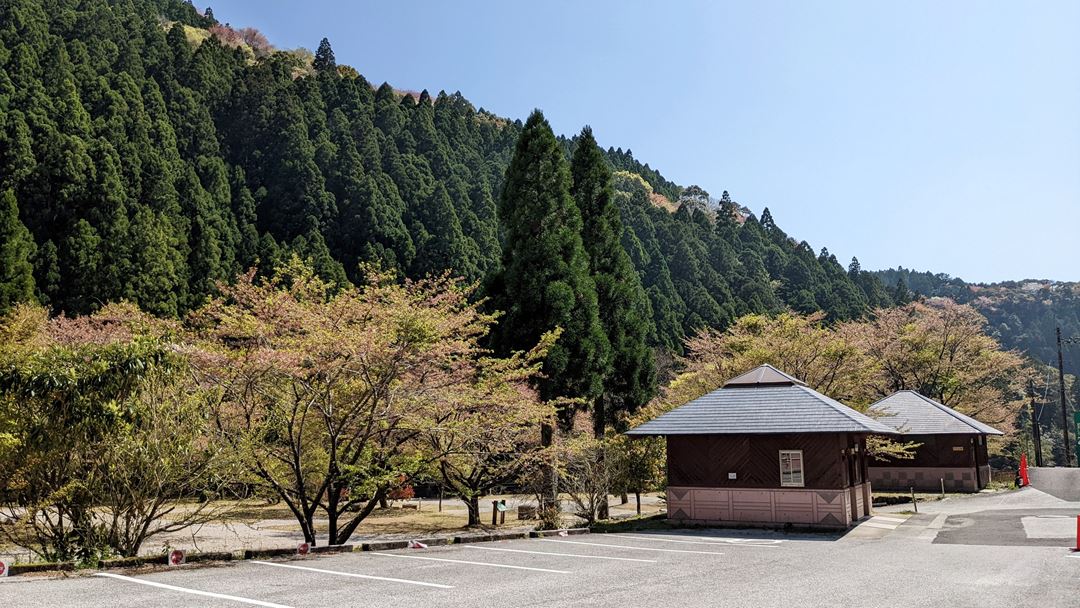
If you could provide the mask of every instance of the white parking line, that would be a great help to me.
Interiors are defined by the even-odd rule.
[[[777,546],[788,541],[781,539],[762,539],[730,537],[721,537],[696,535],[673,535],[651,534],[632,535],[619,533],[617,537],[623,537],[638,536],[653,539],[654,537],[663,538],[687,539],[715,541],[713,544],[723,544],[733,546]]]
[[[411,555],[385,553],[379,552],[373,552],[372,555],[376,555],[384,557],[392,557],[421,560],[455,563],[470,565],[531,571],[565,574],[571,574],[567,571],[523,566],[471,561]]]
[[[238,602],[268,608],[292,608],[285,605],[235,596],[186,588],[117,574],[98,572],[93,576],[106,577],[153,587],[195,595]]]
[[[900,526],[897,525],[880,523],[872,521],[867,521],[859,525],[861,528],[862,526],[881,529],[893,530]]]
[[[677,539],[662,537],[658,535],[637,535],[619,534],[616,538],[636,539],[663,542],[682,543],[712,545],[714,546],[722,544],[729,546],[737,546],[758,547],[777,548],[779,541],[770,541],[770,539],[763,539],[767,544],[754,544],[761,541],[758,539],[726,539],[704,540],[689,540],[690,537]]]
[[[575,541],[559,540],[542,538],[536,540],[542,542],[549,542],[565,544],[572,544],[599,547],[614,548],[628,550],[636,550],[666,552],[699,554],[716,555],[724,555],[720,552],[697,551],[691,550],[667,549],[658,548],[616,545]]]
[[[875,515],[872,519],[878,520],[889,521],[887,522],[903,523],[907,521],[906,519],[900,518],[891,517],[879,515]]]
[[[268,566],[283,568],[287,568],[326,574],[373,580],[379,580],[393,582],[446,589],[450,589],[454,588],[453,586],[412,580],[361,574],[321,569],[309,567],[278,563],[258,561],[252,561],[251,563]]]
[[[477,549],[491,551],[498,551],[540,555],[592,559],[649,563],[656,563],[656,560],[633,558],[629,558],[606,556],[600,556],[560,553],[552,552],[534,551],[515,549],[490,547],[471,545],[463,545],[463,548],[470,549]]]

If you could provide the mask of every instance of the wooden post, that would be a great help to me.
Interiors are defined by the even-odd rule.
[[[498,526],[498,500],[492,500],[492,526]]]
[[[910,487],[910,491],[914,510],[915,513],[918,513],[917,501],[915,495],[913,487]]]
[[[443,491],[440,487],[440,491],[438,501],[438,512],[442,512]]]
[[[945,495],[945,488],[944,479],[940,478],[941,490],[941,494],[943,498]]]

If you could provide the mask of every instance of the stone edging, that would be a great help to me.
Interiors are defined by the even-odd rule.
[[[587,528],[572,528],[568,529],[496,532],[458,535],[451,537],[418,538],[414,540],[428,546],[436,546],[557,536],[586,534],[591,531]],[[237,552],[209,552],[185,554],[186,564],[227,561],[297,556],[297,549],[293,547],[252,550],[244,550],[241,554]],[[353,544],[318,546],[311,548],[311,554],[319,554],[406,549],[413,540],[382,540]],[[168,555],[155,555],[138,557],[98,560],[97,569],[108,569],[129,568],[147,565],[164,565],[168,563]],[[9,566],[9,576],[22,574],[44,572],[71,572],[77,570],[74,562],[36,563],[13,564]]]

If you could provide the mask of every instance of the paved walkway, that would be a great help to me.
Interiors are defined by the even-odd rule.
[[[919,514],[961,514],[995,510],[1054,509],[1080,509],[1080,501],[1067,501],[1029,486],[1021,489],[1001,492],[988,492],[967,496],[952,496],[941,500],[918,503]],[[881,514],[908,512],[912,510],[910,502],[873,508],[875,512]]]

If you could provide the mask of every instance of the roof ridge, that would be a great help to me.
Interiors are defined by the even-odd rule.
[[[861,424],[865,422],[859,418],[867,418],[877,423],[877,421],[862,413],[828,396],[813,389],[806,385],[795,385],[810,393],[824,403],[829,406],[834,410],[839,412],[850,419]],[[860,417],[853,416],[854,414]]]
[[[985,431],[977,426],[970,423],[973,421],[977,424],[986,426],[992,428],[972,417],[968,416],[918,392],[913,390],[907,389],[907,390],[936,408],[941,411],[964,423],[964,424],[981,433],[985,433]]]

